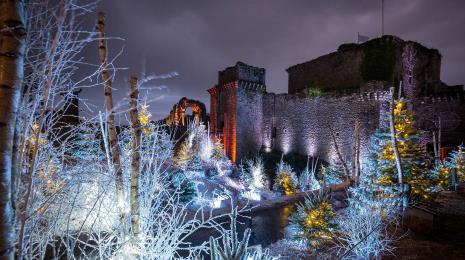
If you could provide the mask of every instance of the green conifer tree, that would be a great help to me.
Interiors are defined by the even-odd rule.
[[[397,143],[402,165],[404,177],[404,183],[409,185],[411,199],[416,200],[428,200],[430,197],[430,189],[433,184],[433,179],[428,168],[428,157],[421,145],[418,138],[418,133],[414,125],[413,113],[407,110],[407,104],[404,100],[400,100],[396,104],[394,111],[394,115]],[[373,180],[373,184],[378,185],[378,191],[387,191],[381,186],[395,188],[398,182],[398,178],[394,153],[392,144],[389,137],[389,129],[375,133],[374,138],[376,139],[378,150],[372,162],[377,169],[372,173]]]

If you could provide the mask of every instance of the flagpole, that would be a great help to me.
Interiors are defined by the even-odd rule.
[[[382,36],[384,36],[384,0],[381,0],[382,18]]]

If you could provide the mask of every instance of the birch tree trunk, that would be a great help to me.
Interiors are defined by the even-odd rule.
[[[23,1],[17,0],[0,0],[0,101],[0,208],[0,259],[13,259],[15,235],[14,230],[14,215],[12,207],[11,195],[12,163],[13,149],[14,131],[23,76],[23,63],[25,48],[25,37],[26,31],[25,27],[24,6]]]
[[[360,145],[360,136],[361,128],[360,121],[358,118],[355,120],[354,129],[354,137],[352,151],[352,179],[356,182],[358,182],[359,172],[359,165]]]
[[[403,174],[401,160],[398,149],[397,144],[396,132],[395,127],[394,108],[395,104],[394,99],[394,87],[390,87],[390,96],[391,94],[390,101],[390,106],[389,119],[390,129],[391,141],[395,158],[397,171],[398,173],[398,180],[400,191],[403,192]]]
[[[140,221],[139,198],[139,184],[140,162],[141,129],[141,127],[138,112],[138,95],[139,95],[137,83],[138,79],[134,76],[130,78],[131,95],[130,93],[130,115],[133,138],[132,139],[132,148],[131,175],[130,205],[131,209],[131,226],[134,237],[137,238],[140,232]]]
[[[99,59],[102,69],[101,75],[104,85],[104,93],[106,114],[106,118],[108,129],[109,143],[113,168],[115,175],[115,180],[117,201],[121,224],[123,229],[125,229],[125,221],[126,215],[125,211],[123,175],[120,160],[120,151],[118,143],[116,127],[115,128],[114,112],[112,94],[112,83],[107,66],[107,51],[105,33],[105,14],[102,12],[98,12],[98,19],[96,29],[99,35]]]

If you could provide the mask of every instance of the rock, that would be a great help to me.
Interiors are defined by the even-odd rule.
[[[456,192],[461,195],[464,196],[465,196],[465,183],[459,183],[457,184],[456,185]]]
[[[433,214],[417,208],[408,207],[404,210],[403,217],[403,227],[411,230],[416,233],[424,235],[428,235],[432,234],[433,228],[433,220],[434,216]]]

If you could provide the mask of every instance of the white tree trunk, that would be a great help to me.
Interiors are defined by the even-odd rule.
[[[130,206],[131,208],[131,226],[134,237],[138,238],[140,231],[140,220],[139,197],[139,184],[140,162],[141,129],[138,112],[138,81],[137,77],[132,76],[130,79],[131,94],[130,95],[130,115],[132,131],[132,135],[131,174]]]
[[[398,178],[399,188],[402,193],[403,191],[403,174],[401,160],[397,145],[396,131],[395,128],[394,105],[395,107],[394,94],[394,87],[390,87],[390,96],[391,94],[390,101],[390,108],[389,117],[390,129],[391,141],[395,158],[397,171],[398,173]]]
[[[0,101],[0,208],[0,259],[13,259],[15,235],[14,230],[14,213],[12,207],[11,194],[12,164],[14,132],[23,76],[23,63],[25,47],[25,35],[26,33],[23,1],[15,0],[0,0]]]
[[[102,69],[101,77],[104,83],[104,92],[106,115],[106,119],[108,128],[109,144],[111,153],[111,157],[115,175],[116,193],[118,208],[120,216],[120,221],[123,229],[125,229],[126,209],[125,211],[123,174],[120,161],[120,149],[118,144],[117,133],[114,120],[114,111],[112,95],[112,83],[107,66],[107,54],[105,32],[105,14],[102,12],[98,12],[98,19],[96,29],[99,34],[99,59]]]
[[[359,165],[360,145],[360,138],[361,128],[360,121],[358,118],[355,120],[354,129],[354,135],[352,151],[352,179],[356,182],[358,182],[359,172]]]

